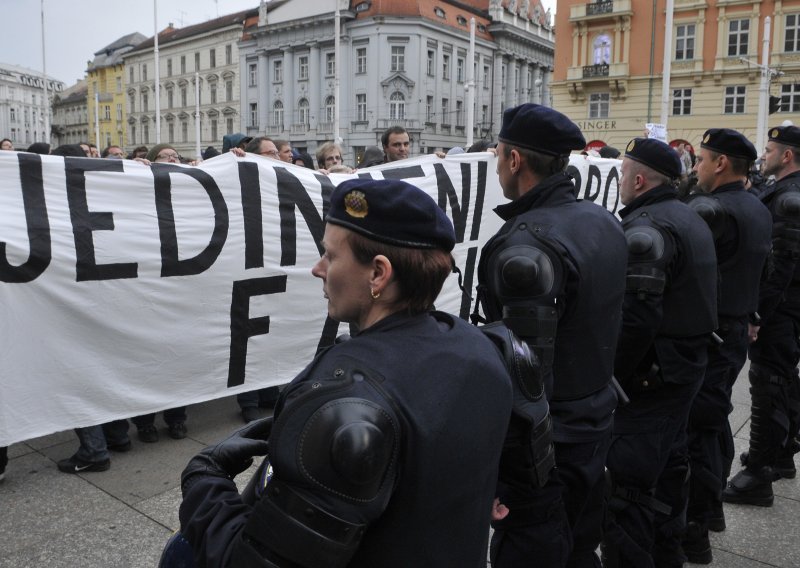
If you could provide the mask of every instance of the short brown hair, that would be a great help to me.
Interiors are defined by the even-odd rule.
[[[553,156],[505,143],[503,147],[503,152],[505,159],[510,156],[512,148],[516,149],[530,170],[536,175],[542,178],[546,178],[560,172],[565,171],[569,163],[569,156]]]
[[[348,231],[347,240],[357,261],[365,265],[371,263],[375,256],[382,255],[388,258],[394,270],[394,279],[398,285],[401,297],[399,304],[404,305],[408,313],[412,315],[430,311],[454,265],[453,257],[449,252],[442,249],[419,249],[395,246],[371,240],[353,231]]]

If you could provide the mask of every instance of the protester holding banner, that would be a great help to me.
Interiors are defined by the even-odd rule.
[[[13,142],[9,139],[5,138],[0,141],[0,150],[10,151],[14,151],[14,149]]]
[[[608,211],[586,200],[577,201],[575,184],[566,172],[570,151],[584,148],[586,143],[578,127],[564,115],[548,107],[529,103],[505,111],[497,149],[497,171],[504,196],[512,201],[494,210],[506,223],[481,251],[478,297],[490,322],[502,320],[531,346],[543,363],[553,428],[556,465],[544,487],[500,487],[500,502],[508,505],[508,516],[495,515],[491,557],[493,566],[557,566],[594,567],[600,562],[595,552],[601,540],[605,459],[611,436],[612,415],[618,401],[611,380],[625,284],[627,249],[621,225]],[[525,465],[507,463],[508,467]]]
[[[772,223],[768,209],[751,193],[745,190],[744,181],[756,156],[754,145],[740,132],[725,128],[713,128],[705,132],[694,168],[700,189],[706,193],[690,197],[688,203],[706,219],[714,235],[719,274],[718,328],[716,332],[723,342],[709,348],[707,369],[701,388],[692,405],[689,421],[690,481],[686,537],[682,546],[690,562],[710,563],[712,556],[708,534],[708,529],[725,530],[725,521],[720,495],[729,472],[734,451],[728,415],[732,409],[731,400],[733,385],[747,358],[749,322],[757,323],[759,282],[771,245]]]
[[[259,420],[192,459],[182,474],[181,528],[200,566],[323,566],[332,567],[485,566],[489,518],[512,399],[511,380],[500,352],[483,333],[455,316],[430,310],[451,270],[456,236],[452,223],[429,195],[405,182],[363,178],[345,181],[332,191],[323,242],[324,253],[311,272],[322,280],[330,318],[358,326],[353,338],[323,349],[281,394],[268,444],[264,439],[271,423]],[[245,469],[254,455],[267,453],[272,473],[259,499],[252,505],[240,496],[232,478]]]
[[[620,211],[629,251],[626,292],[623,308],[623,321],[615,359],[615,375],[631,401],[615,412],[611,447],[608,454],[608,508],[601,550],[604,568],[659,566],[668,567],[681,566],[685,560],[681,548],[689,461],[686,436],[689,409],[704,377],[708,345],[717,326],[717,269],[713,236],[704,221],[677,197],[674,181],[681,176],[682,168],[678,154],[669,145],[657,139],[636,138],[628,144],[621,168],[620,195],[625,208]]]

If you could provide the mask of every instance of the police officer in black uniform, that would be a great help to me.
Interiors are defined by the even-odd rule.
[[[556,467],[544,487],[500,484],[499,501],[509,509],[505,518],[495,515],[491,555],[493,567],[524,566],[596,566],[600,563],[595,552],[601,539],[603,507],[604,465],[611,433],[612,414],[618,402],[611,380],[624,291],[627,250],[621,225],[607,210],[593,203],[578,200],[572,179],[566,174],[570,151],[584,148],[585,140],[577,126],[564,115],[548,107],[527,103],[505,111],[497,149],[497,171],[504,195],[513,201],[495,208],[496,213],[507,222],[482,250],[479,266],[479,301],[489,321],[504,321],[542,359],[553,426]],[[523,460],[507,460],[500,469],[524,468]]]
[[[270,424],[256,421],[220,444],[208,448],[192,459],[182,474],[181,529],[200,567],[385,567],[434,566],[485,567],[489,522],[501,451],[512,407],[512,382],[499,349],[480,330],[453,316],[430,309],[453,265],[450,253],[456,243],[452,224],[430,196],[406,182],[362,179],[345,181],[333,191],[323,243],[325,252],[311,272],[322,280],[331,318],[358,325],[358,334],[323,351],[281,393],[268,442],[261,440]],[[273,472],[260,499],[251,505],[242,499],[232,478],[246,468],[252,455],[267,453]]]
[[[710,348],[708,365],[701,389],[692,406],[689,422],[689,447],[691,459],[690,493],[687,514],[688,521],[684,550],[690,562],[709,563],[712,559],[707,529],[724,530],[724,518],[720,499],[733,457],[733,439],[728,420],[731,409],[732,387],[746,360],[748,343],[748,323],[757,317],[759,280],[770,248],[771,220],[768,212],[755,195],[745,190],[744,182],[756,157],[755,147],[740,132],[731,129],[715,128],[704,133],[694,170],[697,174],[699,187],[705,192],[689,202],[709,223],[715,238],[719,275],[718,328],[716,332],[723,342]]]
[[[685,559],[681,551],[685,498],[685,483],[689,465],[686,431],[690,405],[700,387],[706,369],[708,344],[717,325],[717,272],[713,236],[703,219],[677,198],[675,180],[681,176],[681,158],[669,145],[656,139],[636,138],[628,144],[621,167],[620,196],[625,207],[620,211],[629,253],[622,327],[616,353],[615,374],[631,401],[616,410],[612,441],[607,460],[609,491],[608,511],[602,547],[603,564],[606,568],[682,566]]]
[[[765,176],[775,175],[776,183],[766,187],[760,197],[771,213],[773,222],[772,245],[768,272],[761,284],[759,310],[762,320],[760,329],[751,329],[756,340],[750,347],[751,420],[749,452],[742,457],[746,467],[731,479],[723,494],[724,502],[768,506],[773,502],[772,481],[782,477],[795,478],[794,454],[800,449],[797,437],[800,420],[800,386],[797,366],[800,359],[800,205],[800,128],[793,126],[771,128],[763,159]]]

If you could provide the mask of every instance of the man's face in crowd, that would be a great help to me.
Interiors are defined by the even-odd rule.
[[[782,169],[782,163],[781,163],[785,150],[784,146],[773,141],[768,141],[765,148],[762,165],[763,175],[766,177],[773,175],[777,175]]]
[[[337,165],[342,164],[343,160],[340,152],[338,149],[334,148],[325,153],[323,161],[323,167],[326,169]]]
[[[714,189],[715,171],[717,164],[719,160],[719,156],[713,153],[709,150],[705,148],[701,148],[697,154],[695,165],[693,169],[697,175],[697,184],[704,192],[709,192]]]
[[[279,150],[279,159],[283,161],[291,164],[293,160],[292,155],[292,149],[290,143],[282,146]]]
[[[408,133],[394,133],[390,134],[386,146],[384,146],[384,151],[386,155],[386,160],[389,162],[406,159],[409,155],[410,139]]]
[[[281,160],[279,151],[273,142],[268,140],[262,140],[260,146],[258,154],[270,159]]]
[[[115,146],[113,146],[109,148],[108,153],[108,157],[119,158],[125,158],[123,150],[119,147]]]

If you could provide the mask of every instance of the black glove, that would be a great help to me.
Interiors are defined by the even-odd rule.
[[[253,456],[264,455],[268,453],[269,446],[267,439],[271,431],[273,419],[271,417],[252,422],[235,432],[225,440],[213,446],[209,446],[192,458],[182,473],[181,482],[184,493],[188,490],[187,482],[192,478],[203,476],[212,476],[232,479],[251,465]]]

